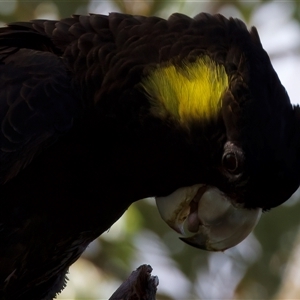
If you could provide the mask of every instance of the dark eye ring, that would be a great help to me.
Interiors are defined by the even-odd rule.
[[[240,175],[243,173],[244,165],[244,159],[245,161],[244,154],[242,148],[230,141],[227,141],[224,146],[224,150],[222,158],[222,165],[225,171],[230,174],[235,175]]]
[[[222,162],[224,168],[230,173],[235,173],[239,168],[239,163],[235,153],[233,152],[228,152],[223,155]]]

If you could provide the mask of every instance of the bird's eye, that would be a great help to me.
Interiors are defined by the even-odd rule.
[[[230,141],[227,141],[224,146],[224,150],[222,158],[222,166],[226,172],[232,175],[240,175],[243,173],[244,163],[245,158],[244,157],[244,153],[241,147],[240,147],[236,144]]]
[[[238,169],[239,163],[238,165],[238,160],[234,152],[228,152],[230,153],[225,153],[223,156],[222,162],[223,166],[227,171],[231,173],[235,173]]]

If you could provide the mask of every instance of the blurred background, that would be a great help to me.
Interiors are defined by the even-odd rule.
[[[263,215],[253,234],[239,245],[222,253],[208,253],[184,245],[159,217],[153,199],[146,199],[133,204],[120,220],[108,231],[90,245],[83,256],[70,269],[68,286],[57,299],[108,299],[126,277],[141,264],[150,264],[153,268],[153,274],[159,277],[157,300],[171,299],[182,300],[210,299],[214,300],[237,299],[300,299],[300,192],[298,191],[283,205]],[[26,21],[32,19],[58,19],[75,14],[122,12],[133,14],[154,15],[166,18],[174,12],[181,12],[192,17],[201,12],[217,13],[242,19],[250,27],[256,25],[264,47],[270,55],[273,65],[294,104],[300,102],[300,88],[298,81],[300,66],[300,1],[194,1],[148,0],[130,1],[72,0],[35,1],[17,0],[0,0],[0,25],[14,21]]]

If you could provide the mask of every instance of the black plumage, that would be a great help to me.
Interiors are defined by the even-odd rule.
[[[1,122],[0,141],[0,299],[52,299],[64,286],[64,278],[69,266],[77,260],[88,244],[111,226],[134,201],[151,196],[166,196],[178,188],[201,183],[217,187],[237,204],[253,209],[258,207],[267,210],[284,202],[299,187],[300,139],[299,108],[291,105],[288,97],[275,72],[254,28],[249,32],[243,22],[236,19],[227,19],[219,15],[200,14],[193,19],[176,13],[167,20],[155,17],[133,16],[114,13],[107,15],[76,16],[58,21],[35,20],[30,22],[13,23],[0,30],[0,118]],[[221,99],[222,105],[217,115],[205,120],[199,119],[184,126],[170,114],[166,113],[161,117],[152,112],[152,104],[141,83],[154,69],[170,64],[180,69],[183,62],[191,63],[202,56],[208,56],[217,64],[225,68],[228,78],[228,88]]]

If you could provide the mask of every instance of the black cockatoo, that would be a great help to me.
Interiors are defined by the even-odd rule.
[[[217,251],[234,246],[247,236],[257,222],[261,213],[286,201],[297,188],[300,181],[300,108],[292,106],[262,46],[255,28],[248,31],[243,21],[218,15],[200,14],[193,18],[175,13],[166,20],[156,17],[145,17],[113,13],[109,15],[75,16],[58,21],[37,20],[13,23],[0,30],[0,206],[0,299],[52,299],[65,286],[65,275],[70,265],[75,262],[89,244],[115,222],[133,202],[146,197],[155,197],[162,217],[170,226],[182,234],[185,242],[199,248]]]

